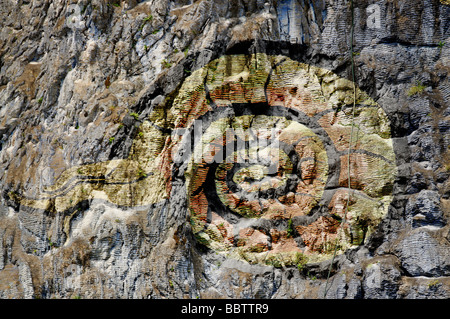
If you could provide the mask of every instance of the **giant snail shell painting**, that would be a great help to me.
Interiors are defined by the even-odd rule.
[[[386,215],[392,199],[392,191],[396,173],[395,158],[388,119],[382,108],[364,92],[358,89],[354,95],[352,82],[340,77],[328,70],[295,61],[286,56],[257,53],[225,55],[192,72],[179,87],[170,108],[155,107],[142,124],[134,141],[128,158],[74,167],[63,172],[55,184],[42,190],[37,198],[18,196],[21,204],[29,207],[66,211],[81,201],[98,198],[122,207],[136,207],[150,205],[170,199],[173,180],[182,177],[191,227],[197,241],[215,252],[253,264],[290,266],[305,262],[318,262],[330,259],[334,252],[341,253],[364,242]]]

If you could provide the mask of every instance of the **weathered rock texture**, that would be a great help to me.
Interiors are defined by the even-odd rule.
[[[1,0],[0,5],[0,298],[450,298],[450,110],[448,103],[450,96],[450,7],[448,1],[359,1],[335,0],[221,0],[125,1],[113,0],[47,1]],[[282,172],[268,174],[263,165],[235,167],[225,164],[208,167],[209,162],[175,161],[190,151],[181,134],[190,137],[192,125],[197,118],[205,125],[202,143],[213,157],[227,128],[246,129],[279,128],[288,156],[280,158]],[[354,18],[354,61],[356,100],[353,94],[351,40],[352,14]]]

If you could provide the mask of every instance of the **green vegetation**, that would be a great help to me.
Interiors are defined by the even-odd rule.
[[[422,85],[422,83],[421,82],[417,82],[415,86],[411,87],[408,92],[408,96],[413,96],[417,94],[422,93],[425,89],[426,87]]]
[[[131,116],[136,120],[140,119],[139,118],[139,114],[135,112],[131,112],[130,115]]]
[[[139,32],[140,30],[141,32],[146,24],[147,23],[152,21],[153,19],[153,17],[150,13],[149,15],[144,18],[143,17],[143,22],[139,28]]]
[[[434,280],[428,283],[428,287],[429,289],[435,287],[439,285],[439,280],[435,279],[437,280]]]
[[[143,178],[147,176],[147,175],[141,168],[140,170],[139,168],[138,173],[139,178]]]
[[[296,253],[294,260],[294,262],[296,265],[299,271],[301,271],[303,270],[305,265],[306,265],[308,261],[308,257],[306,256],[302,253]]]
[[[311,275],[309,271],[308,271],[306,276],[311,280],[313,281],[317,280],[317,277],[315,275]]]
[[[308,257],[302,253],[301,252],[297,252],[293,257],[292,255],[283,257],[274,255],[268,257],[264,261],[266,265],[272,266],[276,268],[280,268],[284,266],[296,266],[299,271],[303,270],[308,261]]]
[[[450,172],[450,163],[444,165],[446,171],[449,172]]]
[[[38,104],[42,104],[43,100],[43,97],[40,97],[38,100]]]
[[[254,253],[260,253],[264,251],[265,247],[262,245],[256,245],[254,246],[253,246],[249,248],[249,252]]]
[[[161,63],[162,64],[164,68],[170,68],[172,65],[173,64],[164,59]]]
[[[142,20],[145,22],[151,22],[153,20],[153,16],[150,14]]]
[[[17,202],[19,202],[20,198],[20,196],[14,191],[10,191],[8,194],[9,198],[14,201]]]
[[[255,260],[252,258],[251,254],[249,254],[243,249],[238,249],[238,254],[241,259],[244,260],[250,264],[255,264]],[[281,265],[280,266],[281,268]]]
[[[52,242],[50,238],[48,238],[48,243],[51,249],[52,248],[57,248],[58,246],[56,244]]]
[[[276,268],[281,268],[282,266],[282,264],[280,260],[275,256],[270,256],[265,260],[265,264],[271,266],[272,266]]]
[[[342,246],[337,240],[331,240],[329,241],[328,241],[319,245],[317,249],[317,251],[318,251],[324,254],[333,253],[331,252],[342,250],[343,247]],[[357,238],[355,241],[357,242]],[[358,244],[360,244],[359,241]]]
[[[439,41],[438,46],[440,53],[441,54],[442,53],[442,49],[445,45],[445,42],[441,41]]]
[[[114,142],[115,138],[116,137],[110,137],[109,140],[109,144],[112,144]]]
[[[289,237],[293,237],[295,233],[295,230],[293,226],[293,222],[292,219],[290,219],[288,220],[287,235],[288,239]]]

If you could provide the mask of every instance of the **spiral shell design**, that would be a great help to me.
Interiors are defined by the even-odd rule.
[[[276,265],[290,265],[327,259],[335,249],[341,252],[364,241],[386,214],[391,198],[396,169],[388,119],[384,112],[367,94],[357,88],[355,113],[352,120],[353,83],[327,70],[297,62],[286,57],[255,54],[223,56],[196,71],[185,80],[174,102],[171,114],[177,128],[183,132],[174,143],[175,167],[184,171],[192,227],[198,241],[216,251],[253,263]],[[350,135],[352,124],[355,133]]]

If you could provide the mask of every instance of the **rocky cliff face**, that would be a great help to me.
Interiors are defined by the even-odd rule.
[[[449,86],[450,59],[450,5],[444,0],[407,1],[287,0],[220,0],[126,1],[112,0],[48,1],[2,0],[0,42],[0,298],[450,298],[450,132]]]

